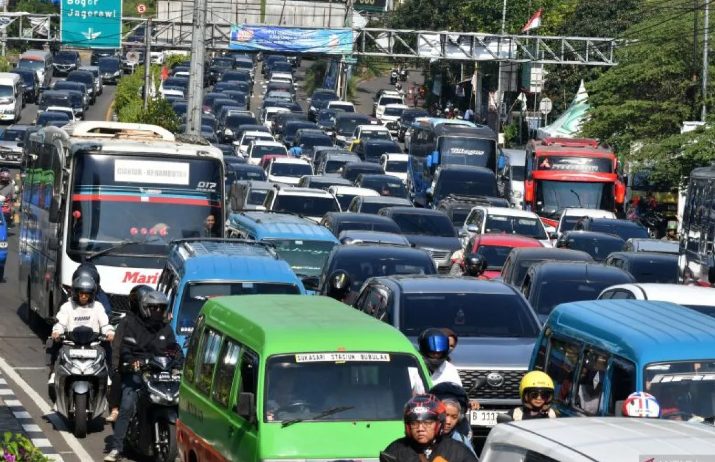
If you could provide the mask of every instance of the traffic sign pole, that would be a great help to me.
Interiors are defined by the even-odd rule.
[[[121,44],[121,34],[122,0],[61,0],[61,10],[60,39],[63,44],[78,48],[119,48]]]

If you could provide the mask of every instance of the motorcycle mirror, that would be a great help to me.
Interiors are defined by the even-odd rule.
[[[513,420],[513,418],[509,415],[505,413],[501,413],[497,415],[497,423],[505,423],[512,422]]]

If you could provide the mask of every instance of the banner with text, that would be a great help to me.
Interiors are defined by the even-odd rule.
[[[229,49],[244,51],[269,51],[299,53],[352,54],[353,38],[352,29],[330,29],[292,28],[276,26],[255,26],[254,25],[231,25],[231,31]]]

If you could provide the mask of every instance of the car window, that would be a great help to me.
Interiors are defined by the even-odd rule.
[[[554,399],[567,404],[570,404],[576,369],[576,365],[578,361],[580,352],[580,345],[552,338],[547,363],[546,373],[553,379],[555,387]]]
[[[616,415],[616,406],[618,402],[626,399],[629,395],[635,391],[635,367],[633,363],[627,360],[620,358],[613,358],[611,362],[610,389],[610,396],[607,415]]]
[[[251,393],[255,394],[257,390],[259,361],[258,354],[248,348],[244,349],[243,357],[241,361],[240,372],[240,392],[245,393]]]
[[[583,411],[585,414],[590,416],[597,415],[600,405],[603,393],[608,357],[607,355],[591,350],[586,350],[584,354],[584,358],[579,377],[577,392],[575,398],[575,406]]]
[[[229,403],[231,389],[241,349],[240,345],[228,339],[224,344],[220,355],[212,392],[212,398],[224,407],[228,407]]]
[[[202,339],[202,344],[200,350],[200,355],[198,359],[197,369],[196,386],[199,390],[208,395],[211,388],[213,373],[219,354],[222,337],[218,332],[211,330],[207,330]]]
[[[191,335],[190,340],[185,361],[185,365],[183,373],[184,380],[188,383],[193,383],[195,376],[196,359],[198,355],[199,346],[203,331],[203,316],[199,316],[197,320],[195,329],[192,336]]]

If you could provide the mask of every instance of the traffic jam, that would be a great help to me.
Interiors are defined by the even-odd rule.
[[[453,112],[439,113],[407,98],[401,83],[413,79],[401,66],[374,95],[372,109],[347,100],[328,87],[304,93],[306,61],[294,55],[228,52],[210,57],[205,68],[200,143],[156,125],[94,120],[84,116],[107,85],[116,85],[145,61],[137,50],[128,58],[110,50],[94,51],[86,67],[76,50],[26,50],[11,73],[0,73],[0,118],[9,122],[0,135],[0,199],[4,203],[0,233],[1,279],[8,253],[8,226],[18,235],[18,292],[28,308],[28,323],[46,330],[47,397],[78,439],[108,429],[107,449],[94,460],[221,461],[325,460],[424,461],[631,461],[648,454],[715,454],[715,266],[713,262],[715,166],[696,168],[682,190],[658,187],[647,168],[623,168],[615,153],[595,139],[546,137],[531,140],[521,149],[506,148],[492,129]],[[164,98],[185,125],[187,119],[190,58],[165,66],[156,98]],[[27,101],[39,107],[34,124],[16,124]]]

